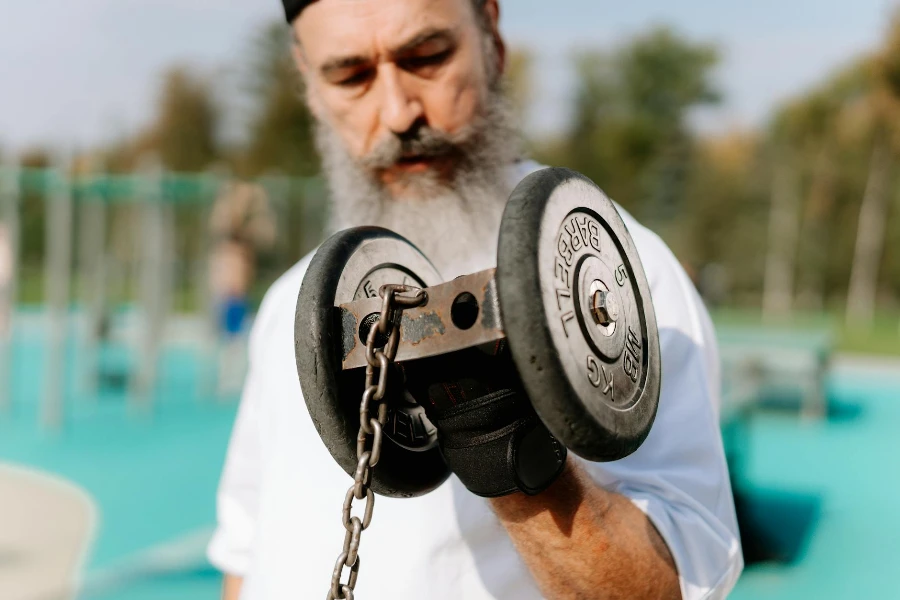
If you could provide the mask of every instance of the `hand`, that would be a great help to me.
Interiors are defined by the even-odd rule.
[[[474,348],[442,356],[409,362],[404,365],[408,390],[424,409],[438,431],[440,448],[447,465],[470,491],[482,497],[497,497],[520,491],[533,496],[546,489],[562,472],[566,461],[567,450],[550,433],[538,417],[522,388],[504,343],[499,342],[488,349]]]

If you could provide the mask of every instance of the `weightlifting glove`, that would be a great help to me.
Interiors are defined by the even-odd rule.
[[[501,342],[486,348],[473,348],[442,356],[409,362],[404,367],[407,379],[407,389],[425,410],[427,415],[438,431],[440,448],[445,462],[471,492],[484,497],[497,497],[520,491],[533,496],[546,489],[561,473],[564,467],[567,451],[546,428],[535,412],[519,381],[505,345]]]

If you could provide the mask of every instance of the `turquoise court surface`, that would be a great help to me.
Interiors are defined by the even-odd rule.
[[[38,425],[38,403],[42,388],[42,347],[33,339],[16,339],[13,361],[14,385],[12,415],[0,420],[0,461],[56,474],[81,486],[91,495],[99,508],[99,524],[91,553],[87,560],[82,597],[91,600],[140,600],[153,598],[211,600],[219,597],[220,577],[203,556],[215,521],[215,492],[237,406],[237,398],[215,399],[205,393],[198,381],[207,363],[192,349],[172,347],[163,352],[152,411],[129,404],[125,390],[104,390],[87,397],[77,376],[78,348],[70,342],[66,420],[60,432],[43,431]],[[752,413],[739,434],[726,438],[740,459],[734,471],[735,486],[751,499],[749,513],[791,557],[791,562],[766,562],[749,565],[732,596],[736,600],[818,598],[887,598],[899,593],[894,570],[900,553],[900,513],[895,509],[900,486],[896,462],[900,452],[900,373],[875,375],[844,368],[828,376],[828,418],[805,421],[795,413],[774,411]],[[103,359],[127,366],[132,359],[124,349],[104,348]]]

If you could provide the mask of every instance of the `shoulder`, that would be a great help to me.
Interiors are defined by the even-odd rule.
[[[616,205],[635,244],[641,263],[647,276],[661,328],[665,327],[677,329],[692,337],[709,334],[708,317],[705,307],[693,283],[678,259],[660,236],[641,224],[630,213]]]
[[[688,362],[697,361],[703,366],[704,377],[713,410],[718,414],[719,406],[719,352],[713,324],[708,312],[693,283],[678,259],[660,236],[641,224],[625,210],[617,206],[636,247],[649,284],[658,326],[665,370],[670,374],[686,368]]]

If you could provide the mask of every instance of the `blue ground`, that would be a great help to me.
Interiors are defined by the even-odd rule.
[[[88,564],[88,579],[124,571],[148,548],[208,532],[214,521],[214,494],[236,406],[200,397],[195,381],[199,362],[192,352],[175,349],[165,353],[153,415],[128,410],[122,393],[106,393],[98,398],[78,398],[75,376],[70,373],[70,416],[61,434],[38,433],[35,408],[40,392],[40,348],[19,345],[16,357],[16,402],[13,417],[0,421],[0,459],[53,472],[80,484],[94,497],[102,512],[99,533]],[[748,568],[732,597],[739,600],[762,598],[900,598],[894,567],[900,559],[900,513],[895,509],[900,487],[900,377],[877,379],[845,372],[829,383],[835,413],[826,421],[802,423],[794,415],[762,414],[753,417],[743,439],[743,465],[738,484],[759,497],[786,500],[781,509],[757,509],[774,526],[774,535],[788,535],[800,521],[790,510],[812,506],[814,519],[811,535],[799,547],[794,565],[763,564]],[[90,600],[141,600],[154,598],[204,600],[218,598],[219,578],[198,553],[194,542],[182,570],[122,580],[89,594]],[[78,349],[71,348],[74,364]]]
[[[820,497],[820,516],[795,565],[759,565],[746,570],[732,599],[801,599],[900,598],[896,567],[900,559],[900,513],[896,510],[900,491],[900,375],[895,377],[878,381],[850,374],[832,380],[830,387],[835,413],[827,422],[802,423],[784,415],[756,415],[750,427],[744,477],[753,488]]]
[[[55,473],[80,485],[90,493],[101,510],[99,529],[88,564],[87,578],[129,568],[142,551],[211,529],[214,523],[215,491],[236,409],[236,397],[225,402],[200,397],[197,383],[198,357],[194,352],[172,348],[163,355],[153,412],[140,411],[128,406],[124,390],[107,390],[94,399],[81,396],[74,366],[68,373],[67,423],[59,433],[41,432],[37,425],[37,405],[42,391],[41,350],[36,344],[19,343],[14,357],[14,402],[12,418],[0,419],[0,460]],[[200,545],[194,542],[185,570],[146,580],[121,582],[88,596],[93,599],[139,600],[145,598],[198,599],[218,597],[219,577],[198,554]],[[106,353],[112,361],[127,365],[130,356],[121,348],[106,348]],[[70,365],[79,364],[78,348],[69,348]]]

